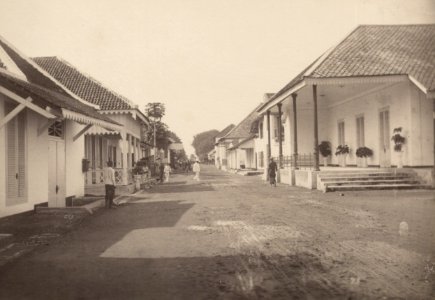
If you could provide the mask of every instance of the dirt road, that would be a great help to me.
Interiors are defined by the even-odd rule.
[[[283,185],[273,188],[256,177],[244,177],[216,170],[212,167],[203,167],[201,182],[192,181],[193,176],[175,175],[170,182],[136,195],[131,203],[117,209],[100,211],[94,216],[84,221],[78,229],[48,246],[41,246],[30,254],[0,269],[0,299],[286,299],[342,299],[379,298],[428,299],[435,294],[435,199],[432,191],[391,191],[347,193],[343,196],[338,193],[322,193]]]

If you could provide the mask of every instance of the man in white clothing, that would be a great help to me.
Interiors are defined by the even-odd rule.
[[[103,170],[103,178],[105,186],[105,200],[106,208],[112,208],[112,204],[114,206],[113,200],[115,195],[115,171],[112,166],[113,166],[112,160],[107,162],[107,168],[106,166]]]
[[[193,179],[198,181],[200,180],[199,176],[200,172],[200,166],[199,161],[196,161],[193,166],[193,171],[195,174],[194,178]]]

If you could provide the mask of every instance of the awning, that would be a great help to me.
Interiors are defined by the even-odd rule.
[[[86,130],[86,135],[111,135],[113,136],[120,135],[120,132],[116,130],[108,130],[104,128],[97,125],[96,126],[92,126],[87,132]]]

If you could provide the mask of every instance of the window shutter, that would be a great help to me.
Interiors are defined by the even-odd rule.
[[[17,144],[18,149],[17,153],[18,179],[18,197],[25,197],[25,182],[26,178],[25,167],[25,161],[26,157],[25,156],[25,113],[21,112],[17,117],[17,130],[18,134],[17,135],[18,139]]]
[[[16,122],[15,120],[11,120],[7,125],[7,198],[16,198],[18,195],[18,185],[17,176],[18,172],[17,167],[17,159],[18,155],[17,151]]]

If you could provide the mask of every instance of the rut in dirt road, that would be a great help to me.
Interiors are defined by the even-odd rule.
[[[424,229],[406,237],[398,237],[395,218],[402,208],[390,204],[400,201],[405,206],[407,197],[389,199],[392,194],[370,194],[371,200],[361,194],[350,195],[345,199],[335,194],[326,194],[284,186],[272,188],[259,178],[234,175],[204,165],[200,182],[192,180],[193,175],[178,174],[171,177],[171,181],[135,195],[128,204],[115,210],[101,210],[94,216],[85,220],[78,229],[50,246],[42,246],[32,253],[0,269],[0,299],[30,298],[35,299],[235,299],[289,299],[294,298],[331,299],[395,297],[416,298],[428,298],[432,291],[434,276],[424,268],[433,264],[433,240],[419,240],[425,233],[423,224],[429,222],[434,206],[424,193],[415,192],[413,209],[406,209],[411,226]]]

